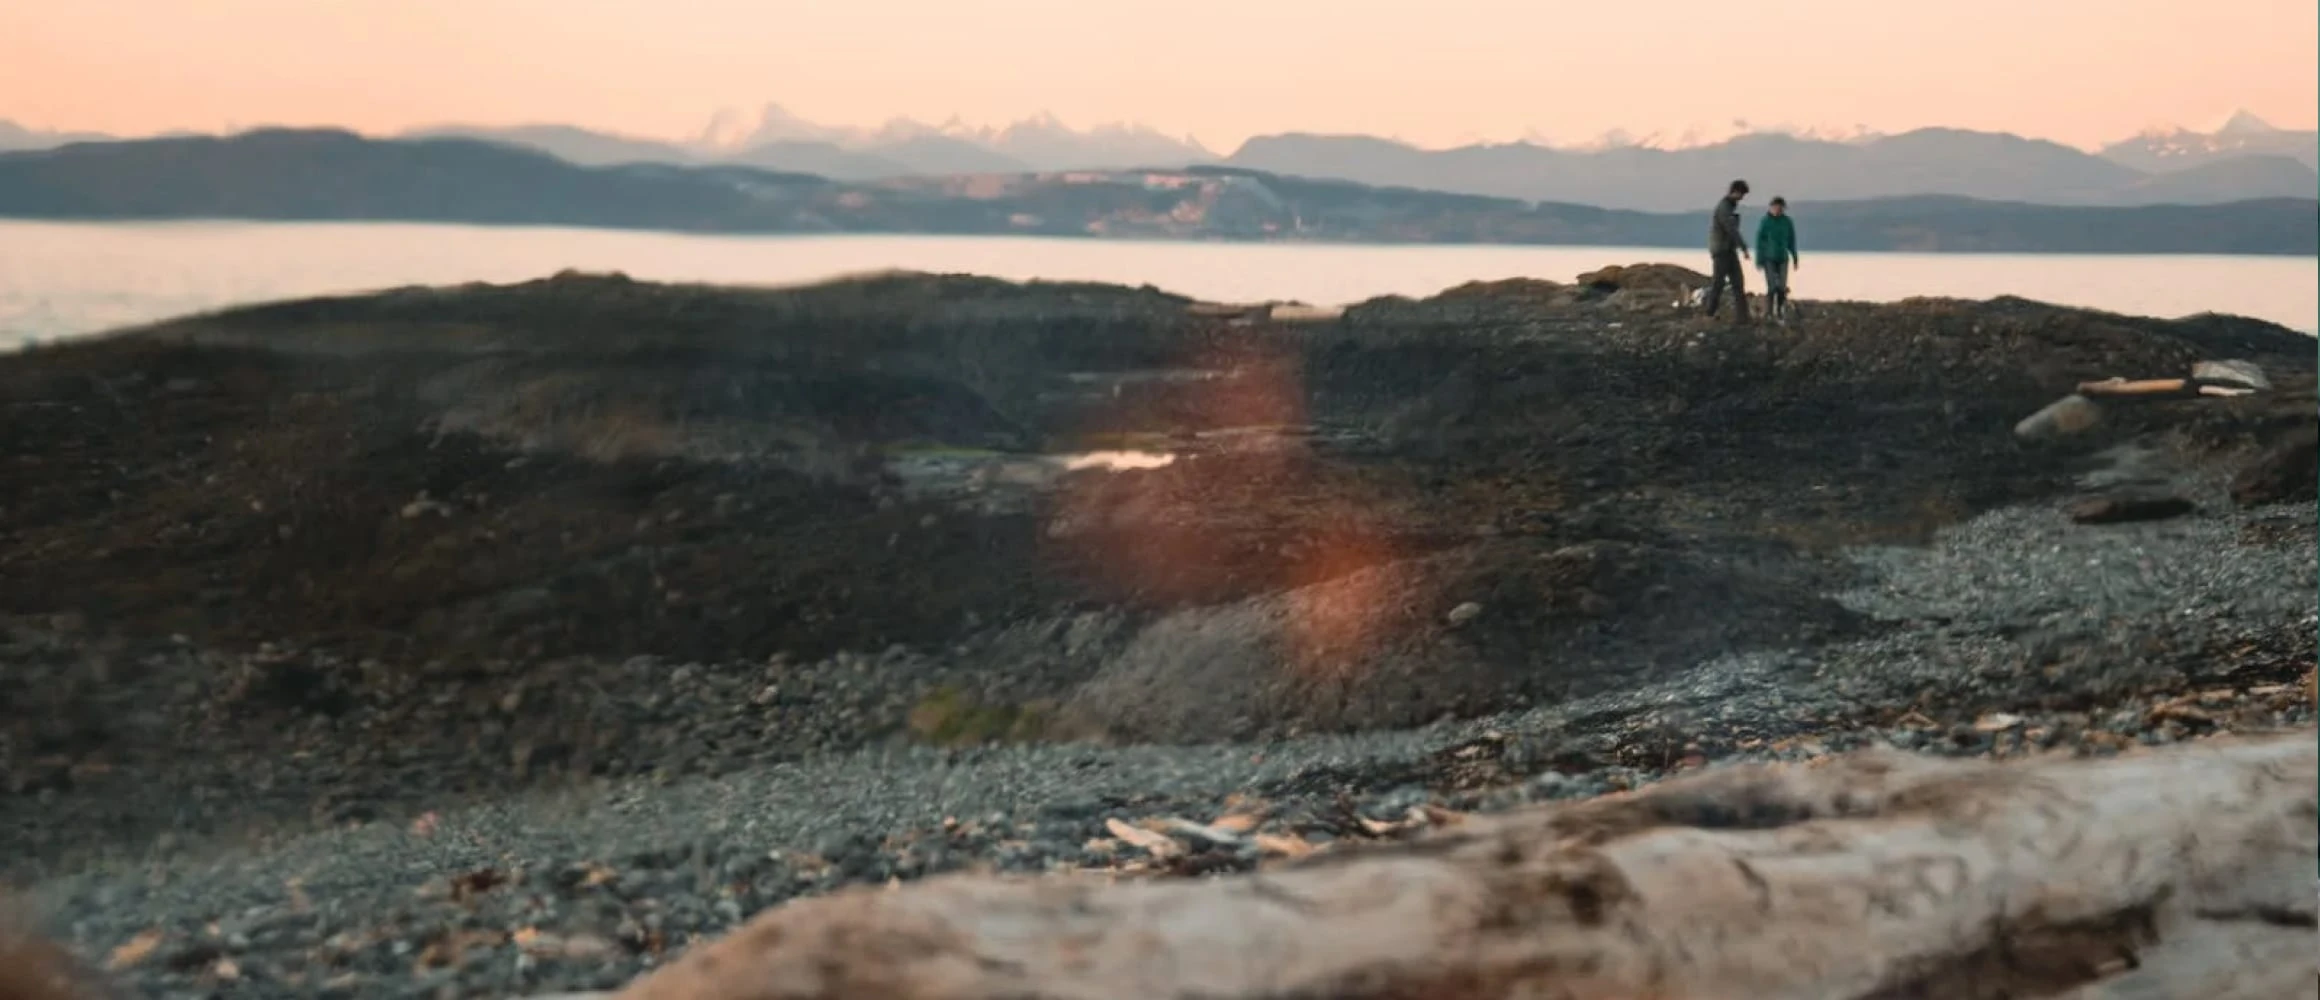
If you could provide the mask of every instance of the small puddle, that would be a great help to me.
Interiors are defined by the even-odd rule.
[[[889,454],[886,466],[914,492],[944,495],[965,495],[1011,504],[1033,493],[1056,487],[1064,476],[1080,472],[1123,472],[1156,469],[1173,464],[1180,456],[1176,452],[1144,449],[1115,448],[1073,452],[1034,454],[956,449],[921,449]]]
[[[1072,471],[1091,469],[1118,471],[1152,469],[1171,465],[1178,457],[1175,453],[1131,450],[1105,450],[1058,456],[1050,456],[1050,460],[1060,460],[1065,470]]]

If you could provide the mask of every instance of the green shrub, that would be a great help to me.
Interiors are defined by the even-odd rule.
[[[995,743],[1016,743],[1036,740],[1044,735],[1051,721],[1051,712],[1044,705],[986,705],[953,687],[945,686],[934,690],[910,711],[906,722],[911,733],[926,743],[942,746],[968,746]]]

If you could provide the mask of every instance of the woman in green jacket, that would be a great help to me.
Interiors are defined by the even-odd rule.
[[[1793,219],[1787,216],[1785,198],[1775,197],[1770,201],[1767,214],[1761,219],[1756,232],[1756,260],[1766,279],[1768,312],[1772,318],[1784,320],[1788,317],[1788,273],[1792,266],[1801,268]]]

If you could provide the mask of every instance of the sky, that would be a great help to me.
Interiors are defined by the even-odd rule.
[[[560,122],[653,138],[691,138],[720,110],[774,103],[824,124],[873,125],[895,117],[998,125],[1046,111],[1077,127],[1132,120],[1228,152],[1247,136],[1288,131],[1373,133],[1435,147],[1526,137],[1579,143],[1613,131],[1669,137],[1751,126],[1892,132],[1933,125],[2013,132],[2089,148],[2161,124],[2210,128],[2239,108],[2286,128],[2313,128],[2320,117],[2320,5],[2308,0],[1627,0],[1160,0],[86,0],[14,0],[0,4],[0,117],[33,127],[133,134],[275,125],[334,125],[377,133],[425,125]]]

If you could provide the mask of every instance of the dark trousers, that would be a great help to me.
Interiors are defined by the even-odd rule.
[[[1784,255],[1777,258],[1767,259],[1760,256],[1759,261],[1765,277],[1768,314],[1776,318],[1784,316],[1787,311],[1789,259]]]
[[[1739,319],[1744,322],[1749,318],[1749,311],[1743,271],[1737,249],[1712,252],[1713,270],[1704,305],[1706,313],[1712,317],[1717,313],[1724,288],[1729,284]]]

